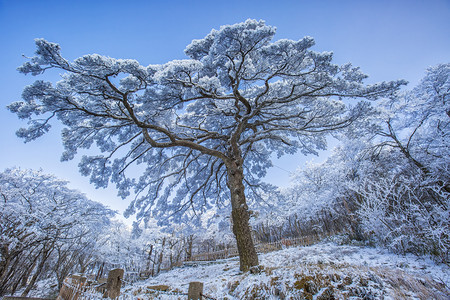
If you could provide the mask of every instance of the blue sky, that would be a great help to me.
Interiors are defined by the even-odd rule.
[[[315,51],[333,51],[336,63],[352,62],[370,76],[368,82],[399,79],[411,81],[409,87],[414,86],[422,77],[426,68],[438,63],[450,61],[450,0],[406,1],[387,0],[367,1],[264,1],[229,0],[225,1],[94,1],[0,0],[0,37],[2,42],[0,48],[0,171],[13,166],[43,170],[71,182],[71,186],[84,192],[93,200],[99,201],[121,211],[127,206],[128,202],[116,199],[114,189],[96,190],[89,184],[89,180],[78,173],[77,161],[61,163],[59,159],[62,149],[59,133],[60,127],[55,126],[50,133],[36,141],[25,144],[15,136],[15,131],[25,124],[5,108],[9,103],[19,100],[23,87],[33,82],[36,78],[19,74],[15,69],[27,60],[21,55],[32,56],[34,52],[34,38],[42,38],[61,44],[63,56],[71,60],[85,54],[96,53],[117,58],[134,58],[144,65],[162,63],[175,59],[185,59],[183,51],[192,39],[202,38],[213,28],[244,21],[249,18],[266,20],[266,24],[278,27],[275,39],[286,38],[297,40],[307,35],[316,39]],[[276,165],[291,172],[304,162],[302,156],[283,157]],[[286,186],[289,180],[289,173],[278,168],[273,168],[268,178],[273,183]],[[55,74],[38,79],[58,79]]]

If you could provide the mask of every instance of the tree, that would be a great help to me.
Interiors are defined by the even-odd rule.
[[[80,192],[67,188],[67,182],[57,179],[53,176],[44,174],[39,171],[12,169],[8,169],[0,174],[0,295],[10,292],[14,293],[20,283],[28,284],[22,295],[26,295],[30,290],[43,271],[45,265],[54,253],[72,247],[72,252],[81,248],[86,248],[86,244],[92,245],[101,230],[108,224],[110,219],[115,213],[101,204],[89,200]],[[58,273],[58,263],[53,270]]]
[[[9,109],[23,119],[29,119],[29,128],[18,130],[18,136],[28,141],[38,138],[50,129],[50,120],[56,117],[64,126],[62,137],[65,149],[61,160],[72,160],[79,149],[91,147],[94,141],[102,154],[82,157],[80,164],[80,173],[91,178],[96,187],[104,187],[110,182],[115,183],[123,198],[135,193],[126,215],[136,213],[138,221],[156,217],[165,222],[187,220],[214,206],[231,207],[232,226],[240,256],[241,271],[257,265],[258,259],[251,237],[248,204],[258,199],[259,192],[268,186],[260,181],[270,166],[273,151],[279,156],[300,151],[309,154],[326,147],[326,134],[349,125],[369,109],[369,104],[363,101],[348,109],[339,97],[375,99],[379,97],[392,95],[404,81],[385,82],[367,86],[362,83],[366,76],[350,64],[339,66],[331,63],[332,52],[317,53],[309,49],[315,44],[312,38],[306,37],[298,41],[283,39],[271,43],[276,28],[265,25],[264,21],[248,20],[242,23],[224,26],[217,30],[212,30],[205,38],[193,41],[184,51],[190,59],[172,61],[162,65],[141,66],[136,60],[115,59],[94,54],[82,56],[71,63],[61,56],[59,45],[38,38],[36,56],[20,67],[19,71],[26,74],[38,75],[49,69],[58,69],[66,72],[56,84],[39,80],[24,89],[23,100],[10,104]],[[129,167],[135,163],[144,165],[139,176],[133,177]]]
[[[419,169],[425,177],[433,178],[440,187],[448,193],[450,192],[448,167],[450,162],[448,152],[450,145],[450,70],[450,63],[447,63],[428,68],[425,76],[421,81],[418,86],[396,98],[384,101],[380,105],[384,114],[382,114],[383,123],[375,133],[378,140],[377,146],[379,150],[384,147],[396,149],[407,159],[409,163]]]

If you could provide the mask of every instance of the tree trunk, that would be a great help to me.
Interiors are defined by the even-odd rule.
[[[99,281],[102,276],[103,276],[104,266],[105,266],[105,262],[103,262],[99,268],[95,279],[97,281]]]
[[[53,247],[54,243],[53,242],[49,248],[45,248],[45,245],[42,254],[42,258],[37,268],[30,281],[28,285],[21,295],[21,297],[26,297],[33,287],[36,281],[44,268],[44,266],[52,251],[53,251]]]
[[[194,235],[189,235],[186,239],[187,248],[185,245],[186,260],[189,261],[192,259],[192,255],[193,243]]]
[[[28,266],[23,266],[24,270],[21,280],[17,280],[14,284],[11,289],[11,295],[14,295],[16,291],[19,287],[19,283],[20,284],[20,288],[25,287],[27,286],[28,280],[30,276],[36,265],[38,258],[38,256],[37,255],[32,264]]]
[[[163,258],[165,244],[166,238],[164,237],[162,241],[161,249],[161,253],[160,251],[159,257],[156,274],[159,274],[161,270],[161,266]]]
[[[10,243],[4,243],[0,248],[0,296],[4,294],[6,292],[7,288],[7,279],[11,264],[13,260],[13,256],[9,248]]]
[[[153,246],[154,248],[153,243],[151,246],[150,244],[150,249],[148,255],[147,267],[146,268],[147,271],[150,270],[151,259],[153,250]]]
[[[235,236],[240,260],[240,270],[244,272],[249,270],[250,268],[259,265],[258,258],[251,234],[251,229],[249,223],[249,216],[250,218],[245,196],[245,187],[243,183],[244,177],[242,166],[242,164],[238,162],[239,163],[232,163],[231,166],[227,166],[227,173],[228,177],[227,184],[230,190],[231,198],[232,212],[233,232]]]

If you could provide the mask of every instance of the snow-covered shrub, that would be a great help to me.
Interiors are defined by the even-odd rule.
[[[296,179],[296,186],[289,191],[290,198],[285,211],[289,214],[295,213],[299,219],[306,220],[317,217],[315,212],[323,210],[335,212],[336,203],[342,203],[345,208],[338,213],[347,217],[339,220],[349,220],[351,233],[356,237],[370,240],[374,244],[386,246],[396,251],[424,254],[430,254],[443,260],[448,260],[450,242],[448,233],[450,226],[449,206],[450,186],[450,93],[450,64],[441,64],[427,70],[426,76],[416,88],[377,103],[370,114],[356,122],[344,132],[343,141],[326,162],[306,169]]]
[[[410,252],[418,254],[431,254],[440,257],[444,260],[448,258],[448,251],[450,244],[448,229],[450,224],[447,210],[449,206],[449,194],[442,190],[437,193],[423,184],[427,184],[415,178],[398,177],[390,179],[386,178],[375,180],[366,179],[357,192],[363,197],[358,214],[362,228],[369,238],[377,244],[385,245],[394,250],[402,252]],[[441,203],[436,203],[436,199],[440,199]]]
[[[426,253],[440,257],[444,260],[448,259],[450,242],[448,231],[450,223],[449,213],[450,177],[449,167],[450,163],[450,77],[450,64],[440,64],[427,70],[426,75],[417,87],[397,97],[383,100],[377,108],[379,112],[379,120],[367,134],[372,136],[364,151],[372,158],[371,164],[374,171],[367,174],[350,188],[362,196],[361,206],[358,212],[362,226],[372,239],[393,249],[421,254]]]

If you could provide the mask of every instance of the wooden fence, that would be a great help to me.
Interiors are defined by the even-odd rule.
[[[284,248],[295,246],[308,246],[314,244],[327,237],[332,236],[336,234],[335,232],[329,232],[331,233],[314,235],[299,237],[300,238],[282,239],[274,242],[266,243],[260,243],[255,246],[258,253],[266,253],[283,249]],[[196,254],[192,256],[191,261],[212,261],[234,257],[238,256],[238,252],[237,248],[230,248],[226,249],[212,252],[202,253]]]
[[[102,298],[104,293],[106,292],[106,283],[102,283],[92,282],[88,281],[86,277],[76,276],[72,276],[66,277],[63,283],[62,287],[56,300],[66,300],[89,299],[95,299]]]
[[[121,297],[120,290],[123,281],[124,273],[124,269],[114,269],[109,272],[107,279],[99,282],[87,279],[87,277],[72,275],[64,279],[63,285],[57,298],[57,300],[100,299],[100,298],[123,299],[127,298]]]
[[[108,279],[101,282],[97,282],[89,280],[85,277],[72,275],[66,278],[63,283],[63,286],[58,296],[57,300],[83,300],[98,299],[104,297],[121,300],[134,299],[129,295],[120,294],[120,288],[123,282],[124,274],[123,269],[116,269],[109,272]],[[327,237],[335,235],[335,231],[327,234],[307,236],[289,239],[284,239],[269,243],[261,243],[256,245],[256,249],[258,253],[266,253],[279,250],[285,248],[295,246],[308,246],[314,244]],[[234,257],[238,256],[237,248],[229,248],[223,250],[205,253],[200,253],[192,256],[190,262],[212,261]],[[135,272],[134,277],[140,277],[144,274],[149,276],[150,272],[145,271],[139,273]],[[203,294],[202,297],[206,299],[214,299]],[[193,292],[199,290],[199,288],[192,288]],[[200,295],[201,292],[194,292]],[[196,300],[201,298],[192,298]],[[183,295],[185,293],[177,293]]]
[[[326,234],[320,234],[300,237],[298,238],[283,239],[273,242],[267,243],[263,243],[256,245],[257,252],[262,253],[266,253],[279,250],[290,247],[295,246],[309,246],[317,243],[324,239],[324,238],[336,235],[338,233],[330,232]]]
[[[192,256],[191,261],[213,261],[221,259],[224,259],[232,257],[238,256],[238,252],[237,248],[230,248],[226,249],[217,251],[202,253],[196,254]]]

